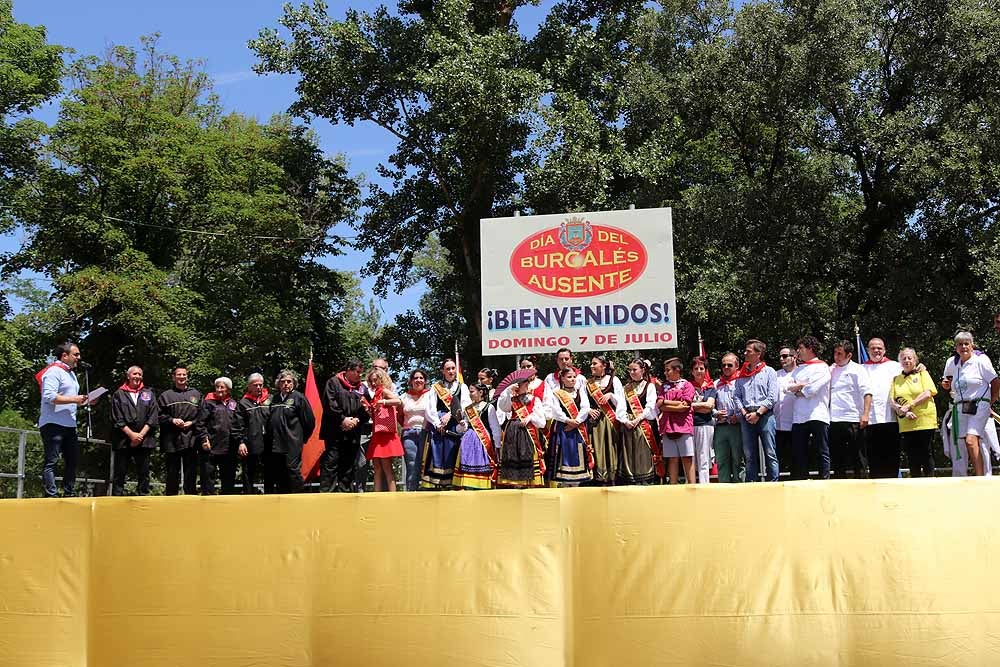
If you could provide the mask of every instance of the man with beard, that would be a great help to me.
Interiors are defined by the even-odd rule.
[[[188,386],[188,370],[181,364],[175,368],[172,374],[174,386],[160,394],[157,400],[157,407],[160,430],[160,443],[166,459],[166,495],[178,495],[181,482],[181,473],[183,469],[183,487],[185,495],[194,495],[196,491],[196,480],[198,461],[198,451],[195,445],[194,428],[200,409],[202,398],[201,392]]]
[[[79,443],[76,428],[76,407],[88,404],[87,395],[79,395],[79,383],[73,371],[80,361],[80,351],[77,345],[67,342],[56,346],[54,353],[56,360],[34,375],[41,392],[40,417],[38,423],[44,447],[43,481],[45,497],[57,497],[55,470],[60,453],[64,459],[63,492],[64,497],[73,497],[75,493],[76,468],[79,457]]]
[[[124,495],[125,480],[130,461],[135,463],[137,477],[137,495],[148,496],[150,492],[150,453],[156,445],[155,433],[158,420],[157,406],[152,390],[143,384],[143,370],[137,366],[133,366],[128,369],[125,383],[114,392],[111,403],[111,411],[115,429],[121,433],[114,446],[116,456],[112,489],[112,495],[119,496]]]
[[[264,384],[264,377],[259,373],[253,373],[248,377],[246,394],[239,401],[237,407],[244,427],[243,434],[243,441],[240,445],[238,452],[242,460],[243,470],[244,494],[253,494],[259,470],[263,467],[264,475],[264,493],[273,493],[275,489],[274,466],[266,466],[266,459],[272,456],[269,420],[270,416],[271,396]],[[284,470],[284,461],[282,460],[280,469]]]
[[[358,453],[361,447],[362,438],[371,432],[370,417],[362,402],[364,391],[361,375],[364,370],[363,363],[353,358],[347,362],[344,369],[326,382],[323,393],[323,416],[320,437],[324,440],[325,449],[321,462],[321,492],[348,492],[362,490],[358,484]]]
[[[272,441],[272,456],[268,463],[273,466],[271,473],[277,480],[278,492],[300,493],[304,487],[304,482],[301,471],[303,445],[311,436],[315,427],[315,419],[311,406],[305,396],[296,390],[297,376],[289,370],[282,370],[276,380],[277,394],[271,402],[269,423]]]

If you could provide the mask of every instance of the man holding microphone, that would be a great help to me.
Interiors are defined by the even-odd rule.
[[[35,375],[41,391],[41,413],[38,423],[44,447],[43,484],[45,497],[56,497],[55,469],[61,452],[64,462],[63,497],[75,497],[76,468],[79,456],[79,442],[77,434],[76,409],[88,403],[88,396],[79,394],[79,383],[73,371],[80,362],[80,352],[77,345],[68,342],[57,345],[52,354],[57,360]]]

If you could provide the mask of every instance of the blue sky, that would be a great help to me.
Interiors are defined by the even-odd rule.
[[[246,44],[261,28],[277,26],[283,3],[276,0],[175,0],[171,2],[140,0],[14,0],[14,16],[18,21],[47,27],[48,41],[75,49],[77,55],[99,55],[115,44],[137,45],[140,36],[157,32],[161,34],[160,49],[184,59],[201,59],[216,83],[216,91],[225,107],[266,121],[272,114],[285,111],[295,98],[295,76],[257,76],[250,70],[256,59]],[[312,122],[325,152],[346,154],[352,172],[374,179],[376,165],[390,154],[394,146],[392,136],[369,124],[352,127],[335,127],[324,121]],[[419,286],[379,302],[385,322],[415,305],[423,288]],[[368,256],[351,252],[331,262],[338,269],[356,271],[366,262]],[[520,23],[532,30],[544,15],[546,1],[541,8],[529,7],[519,13]],[[344,3],[330,0],[331,13],[342,14],[348,6],[365,12],[383,3],[369,1]],[[19,234],[0,238],[0,254],[16,249],[22,240]],[[35,115],[50,123],[56,118],[57,105],[50,104]]]

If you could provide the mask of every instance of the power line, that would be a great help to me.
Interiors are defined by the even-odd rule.
[[[315,241],[322,235],[292,237],[267,235],[247,234],[239,232],[224,232],[180,227],[143,222],[107,215],[102,215],[102,219],[133,225],[185,233],[216,237],[223,237],[235,235],[248,239],[279,241]],[[357,235],[339,235],[335,237],[348,241],[357,239]],[[11,211],[16,210],[12,206],[0,204],[0,209]],[[47,207],[47,210],[59,210],[54,207]]]

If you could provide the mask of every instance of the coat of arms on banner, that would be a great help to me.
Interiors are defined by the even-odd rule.
[[[584,250],[591,244],[593,236],[591,223],[581,218],[574,217],[560,224],[559,240],[561,244],[566,250],[571,251],[580,252]]]

